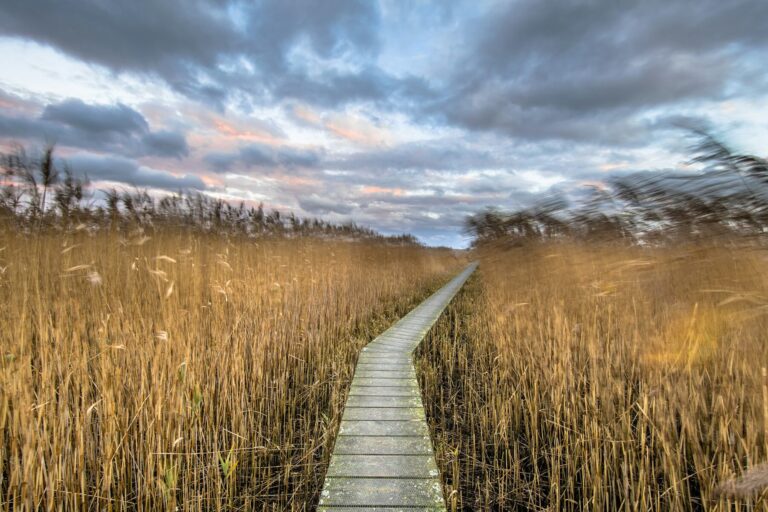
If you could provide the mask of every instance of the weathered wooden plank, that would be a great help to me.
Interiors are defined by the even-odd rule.
[[[408,339],[397,337],[391,336],[386,337],[379,340],[372,342],[367,345],[367,348],[382,347],[389,346],[399,348],[405,346],[410,346],[418,343]]]
[[[408,350],[415,345],[413,343],[397,342],[378,342],[369,344],[362,352],[361,355],[368,355],[374,351],[385,351],[397,353],[404,356],[408,356]]]
[[[358,365],[363,364],[378,364],[401,365],[412,364],[410,353],[406,353],[398,356],[383,356],[379,354],[360,354],[358,361]]]
[[[403,370],[374,370],[362,369],[358,367],[355,373],[355,377],[368,378],[381,378],[404,379],[409,379],[417,377],[413,369]]]
[[[410,355],[414,347],[409,345],[377,345],[369,348],[369,351],[366,352],[366,355],[371,356],[375,356],[380,355],[381,352],[386,352],[385,357],[389,354],[407,355],[408,356]]]
[[[346,406],[379,408],[384,407],[403,407],[407,408],[416,407],[422,407],[421,396],[372,396],[350,395],[347,400]]]
[[[385,338],[378,339],[368,344],[367,347],[374,348],[372,347],[391,346],[403,347],[406,346],[411,346],[418,343],[412,340],[401,337],[388,336]]]
[[[425,420],[425,414],[422,407],[411,407],[413,408],[404,407],[374,408],[364,407],[346,407],[341,421],[366,419],[373,420],[410,420],[414,419]]]
[[[333,456],[339,455],[356,454],[389,455],[433,455],[433,448],[429,436],[419,437],[363,436],[338,436],[334,449]]]
[[[340,436],[352,435],[361,436],[429,436],[429,431],[426,422],[421,420],[396,420],[392,421],[370,420],[350,420],[348,421],[342,421],[339,431]]]
[[[439,481],[435,478],[406,479],[400,478],[342,478],[327,477],[325,486],[322,492],[321,500],[324,505],[363,506],[434,506],[440,506],[443,502],[442,491]]]
[[[420,398],[420,392],[419,388],[415,386],[411,387],[383,387],[377,386],[373,387],[357,386],[353,385],[348,396],[351,397],[403,397]]]
[[[333,460],[327,473],[327,477],[365,477],[388,478],[423,478],[425,474],[435,477],[439,476],[434,458],[430,455],[337,455]]]
[[[378,378],[360,377],[356,376],[353,380],[353,386],[373,386],[382,387],[395,386],[418,387],[418,385],[415,378]]]
[[[398,351],[407,350],[413,347],[414,345],[410,343],[388,342],[380,342],[382,343],[370,344],[367,348],[370,350],[375,350]]]
[[[412,359],[410,353],[406,352],[392,352],[388,354],[372,353],[368,353],[367,351],[363,351],[358,357],[358,364],[371,363],[407,364],[412,366]]]
[[[381,362],[395,364],[412,364],[412,360],[411,356],[408,352],[398,351],[392,351],[388,354],[383,354],[371,352],[363,350],[358,357],[358,364],[369,362]]]
[[[380,357],[386,357],[387,355],[396,356],[402,356],[403,354],[401,350],[397,349],[390,349],[386,347],[373,346],[363,348],[364,355],[377,355]]]
[[[429,330],[426,328],[414,329],[410,329],[402,327],[398,327],[386,333],[389,336],[397,336],[405,338],[410,336],[417,337],[422,336]]]
[[[397,510],[422,511],[445,511],[440,482],[411,355],[452,298],[477,266],[473,264],[365,347],[359,356],[321,497],[318,510],[332,512],[373,510],[393,512]]]
[[[412,365],[409,363],[392,363],[384,361],[379,362],[362,362],[357,364],[357,371],[384,371],[403,372],[412,370]]]
[[[398,327],[394,326],[380,335],[375,341],[387,339],[411,340],[412,333],[405,332]],[[422,319],[414,318],[409,320],[410,323],[415,321],[420,322],[425,321]]]

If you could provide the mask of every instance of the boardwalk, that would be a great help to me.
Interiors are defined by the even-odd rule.
[[[448,304],[477,266],[474,262],[460,274],[365,347],[360,355],[319,504],[319,511],[336,512],[370,510],[392,511],[403,509],[418,511],[445,510],[440,481],[412,359],[412,353]]]

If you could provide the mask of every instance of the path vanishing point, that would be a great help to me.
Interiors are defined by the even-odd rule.
[[[474,262],[457,276],[366,346],[359,357],[317,510],[331,512],[359,512],[363,510],[389,511],[406,510],[416,512],[446,510],[438,471],[413,363],[413,353],[432,326],[477,266]]]

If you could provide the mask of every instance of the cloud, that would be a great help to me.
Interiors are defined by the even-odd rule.
[[[300,197],[298,200],[299,206],[305,211],[311,214],[322,215],[326,215],[332,213],[337,213],[343,215],[350,214],[354,208],[352,205],[346,204],[313,194],[307,197]]]
[[[78,99],[68,99],[56,104],[51,104],[46,106],[39,119],[67,125],[77,130],[95,135],[111,134],[130,135],[149,131],[149,126],[145,118],[138,112],[123,104],[109,105],[89,105]]]
[[[143,0],[117,5],[91,0],[67,4],[52,0],[43,0],[33,5],[21,0],[11,0],[0,5],[0,33],[28,39],[54,47],[80,60],[101,65],[115,72],[130,72],[161,78],[175,90],[190,97],[221,107],[237,92],[263,100],[290,97],[303,98],[322,105],[336,105],[352,101],[384,99],[393,88],[408,90],[419,86],[411,80],[400,80],[385,73],[375,66],[364,66],[379,51],[379,13],[375,3],[364,0],[326,0],[320,9],[312,0],[244,2],[217,0],[170,0],[162,2]]]
[[[88,0],[66,4],[52,0],[44,0],[33,5],[22,0],[11,0],[0,7],[0,31],[49,45],[86,62],[99,64],[117,72],[130,71],[158,75],[177,87],[197,96],[215,98],[218,94],[215,87],[208,86],[198,81],[184,82],[194,75],[196,68],[214,67],[220,55],[232,54],[238,45],[238,35],[226,11],[228,6],[221,2],[189,1],[172,1],[162,2],[140,1],[117,5],[94,0]]]
[[[447,9],[438,2],[405,8],[365,1],[327,0],[321,10],[310,0],[290,1],[272,0],[250,3],[222,0],[171,0],[159,3],[145,0],[115,7],[89,0],[70,5],[50,0],[34,3],[12,0],[0,6],[0,32],[48,44],[86,62],[97,63],[113,71],[137,73],[161,78],[176,91],[222,108],[237,97],[243,105],[276,104],[292,100],[323,108],[336,108],[349,103],[366,103],[407,113],[414,121],[427,118],[472,131],[494,133],[510,138],[534,141],[556,139],[611,145],[643,144],[653,127],[642,119],[647,110],[688,101],[723,99],[746,89],[757,90],[767,83],[755,60],[768,41],[762,22],[768,17],[768,3],[743,0],[724,3],[717,0],[650,1],[632,4],[605,1],[527,0],[489,4],[482,9],[465,2]],[[400,71],[397,76],[377,64],[380,55],[399,47],[398,18],[444,35],[443,46],[454,44],[455,51],[442,68],[455,70],[443,76],[430,76],[427,70]],[[448,60],[448,53],[436,52],[436,56]],[[441,41],[429,42],[433,51]],[[419,41],[426,35],[412,34]],[[425,12],[433,18],[426,24]]]
[[[377,146],[387,144],[392,138],[391,133],[377,122],[365,116],[355,113],[331,113],[321,112],[303,104],[291,103],[286,106],[285,113],[290,120],[299,126],[319,129],[339,139],[346,140],[358,145],[367,146]]]
[[[141,139],[147,155],[155,156],[180,158],[189,155],[189,148],[185,136],[179,132],[169,131],[159,131],[145,134]]]
[[[635,3],[604,0],[427,1],[414,3],[356,0],[288,0],[165,0],[108,4],[98,0],[71,2],[10,0],[0,3],[0,34],[49,46],[62,53],[38,51],[56,62],[86,61],[94,74],[88,88],[91,100],[70,99],[49,104],[30,102],[16,81],[12,93],[0,91],[0,136],[52,141],[105,155],[78,162],[113,180],[176,189],[181,184],[205,187],[199,177],[167,173],[152,157],[175,158],[217,172],[211,179],[237,196],[338,219],[353,219],[388,231],[413,230],[433,240],[450,239],[460,228],[463,216],[487,205],[506,207],[532,203],[542,194],[556,192],[568,195],[585,183],[649,168],[674,167],[683,157],[670,141],[676,126],[720,126],[738,123],[762,145],[765,132],[759,104],[768,89],[766,66],[768,3],[755,0],[649,0]],[[30,86],[29,90],[53,99],[66,94]],[[119,95],[110,85],[127,77]],[[105,90],[104,98],[92,94],[99,86]]]
[[[117,153],[130,156],[152,156],[180,158],[188,155],[189,151],[185,135],[174,131],[151,131],[148,122],[141,113],[123,104],[109,105],[90,105],[78,99],[68,99],[61,102],[46,105],[38,117],[30,117],[23,115],[0,115],[0,136],[39,140],[71,147]]]
[[[198,190],[205,190],[207,187],[200,177],[189,174],[178,176],[167,171],[155,169],[141,165],[134,160],[122,157],[87,154],[76,154],[67,158],[67,162],[73,170],[79,174],[85,174],[92,180],[114,181],[140,187],[147,187],[173,191],[193,189]]]
[[[336,169],[378,171],[443,169],[462,170],[468,170],[479,167],[484,168],[499,165],[492,153],[487,150],[474,148],[461,141],[448,139],[437,141],[416,141],[395,145],[388,148],[363,151],[342,156],[327,163],[327,167]]]
[[[287,146],[277,146],[259,143],[253,143],[242,146],[234,152],[213,152],[205,156],[204,160],[214,172],[225,172],[230,170],[234,165],[238,164],[246,169],[251,167],[272,168],[286,168],[290,169],[303,168],[313,168],[320,165],[323,155],[322,151],[311,149],[306,149]]]
[[[34,3],[11,0],[0,5],[0,33],[40,41],[86,62],[97,63],[115,72],[131,72],[161,78],[176,91],[221,107],[236,96],[248,103],[274,104],[292,99],[329,109],[353,102],[368,102],[386,109],[399,109],[418,119],[426,115],[463,128],[532,140],[555,138],[584,141],[595,128],[594,141],[607,144],[635,143],[647,134],[648,127],[635,119],[644,109],[703,98],[722,98],[739,89],[766,85],[760,66],[750,72],[748,59],[768,42],[763,22],[768,15],[767,3],[743,0],[724,3],[717,0],[650,1],[632,4],[605,1],[523,0],[486,5],[484,10],[466,3],[447,8],[438,2],[404,8],[364,1],[327,0],[320,10],[312,0],[268,0],[250,3],[222,0],[170,0],[160,3],[143,0],[117,6],[90,0],[70,4],[47,0]],[[400,48],[397,20],[420,25],[435,33],[441,30],[457,50],[443,66],[456,71],[438,77],[412,72],[390,73],[377,64],[378,57],[387,49]],[[615,135],[626,129],[631,135]]]
[[[725,3],[715,0],[666,2],[658,0],[629,4],[621,2],[556,0],[545,2],[523,0],[498,4],[467,29],[468,44],[440,98],[425,109],[445,121],[470,130],[493,132],[516,138],[532,140],[559,139],[614,145],[639,143],[650,134],[640,118],[649,109],[703,100],[719,100],[740,92],[753,91],[765,86],[765,74],[750,72],[756,52],[768,45],[768,33],[761,27],[768,14],[767,2],[738,1]]]
[[[201,121],[205,124],[209,124],[213,126],[218,133],[224,136],[242,140],[265,141],[276,143],[287,136],[284,132],[273,120],[264,120],[249,118],[246,120],[232,119],[235,115],[231,115],[226,119],[219,117],[210,119],[205,116]]]
[[[241,162],[246,165],[261,166],[304,167],[314,167],[319,163],[321,155],[317,151],[287,147],[276,147],[263,144],[251,144],[240,148],[239,153]]]
[[[236,153],[214,152],[206,155],[203,160],[212,171],[221,173],[229,171],[238,160],[238,156]]]

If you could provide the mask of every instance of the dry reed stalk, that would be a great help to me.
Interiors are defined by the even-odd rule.
[[[224,509],[309,510],[317,497],[357,352],[374,335],[406,311],[463,264],[453,252],[374,242],[332,242],[300,238],[253,240],[162,229],[148,233],[138,232],[126,245],[114,234],[50,230],[31,237],[0,226],[0,263],[5,268],[0,287],[0,509],[29,510],[109,509],[114,510],[219,510]]]
[[[756,493],[751,501],[727,501],[717,484],[766,457],[765,406],[761,390],[765,381],[754,363],[768,358],[766,305],[768,270],[762,250],[711,246],[683,246],[650,248],[553,243],[482,251],[480,270],[422,346],[419,365],[429,420],[433,426],[445,490],[458,510],[705,510],[766,509],[768,502]],[[758,491],[764,475],[763,465],[723,489]],[[730,302],[711,290],[729,290],[725,297],[748,297]]]

